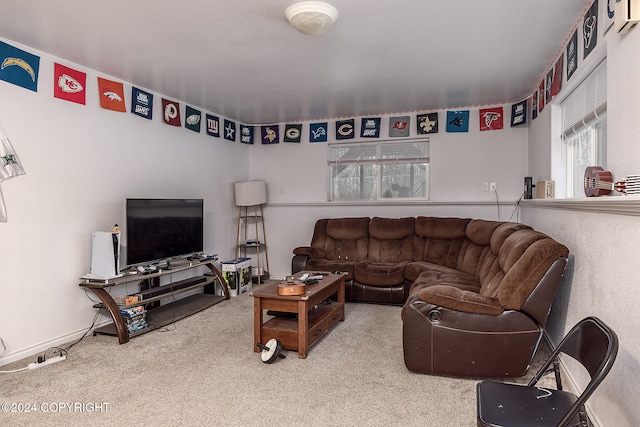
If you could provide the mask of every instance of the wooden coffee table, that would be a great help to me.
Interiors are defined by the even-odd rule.
[[[266,344],[268,340],[274,338],[280,340],[284,349],[297,350],[299,358],[307,358],[308,348],[344,319],[345,286],[344,274],[323,273],[323,278],[317,283],[306,286],[306,293],[302,295],[278,295],[278,285],[285,281],[277,281],[256,288],[250,293],[254,298],[254,352],[261,352],[258,343]],[[274,317],[263,323],[265,310],[272,310],[283,314]],[[296,274],[296,278],[301,277],[304,271]],[[337,297],[337,301],[329,298],[333,296]],[[314,272],[306,272],[312,276]]]

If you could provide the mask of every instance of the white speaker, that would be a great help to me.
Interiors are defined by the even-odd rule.
[[[112,232],[98,231],[93,233],[92,250],[91,277],[97,279],[108,279],[121,276],[119,259],[120,257],[120,232]]]

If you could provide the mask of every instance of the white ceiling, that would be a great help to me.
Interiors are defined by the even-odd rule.
[[[283,12],[295,0],[1,0],[0,5],[0,36],[70,62],[131,84],[250,125],[479,106],[515,102],[531,94],[557,56],[592,0],[326,0],[339,10],[339,19],[326,34],[310,36],[299,33],[288,24]]]

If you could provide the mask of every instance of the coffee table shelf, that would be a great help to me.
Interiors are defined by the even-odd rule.
[[[333,301],[329,304],[321,305],[318,309],[309,312],[308,321],[307,343],[310,348],[318,340],[332,329],[340,320],[344,319],[344,305]],[[263,324],[261,330],[261,334],[275,338],[282,342],[283,348],[293,350],[299,350],[298,345],[298,320],[297,316],[292,318],[276,316]]]

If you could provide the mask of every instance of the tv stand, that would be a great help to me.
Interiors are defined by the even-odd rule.
[[[172,264],[171,269],[161,270],[148,274],[130,274],[126,271],[123,276],[103,281],[82,280],[78,285],[89,289],[102,301],[93,307],[100,309],[107,309],[113,318],[113,323],[93,330],[93,335],[100,334],[117,336],[120,344],[128,342],[130,338],[153,330],[189,316],[230,298],[229,292],[225,281],[212,260],[192,261],[179,265]],[[111,287],[129,284],[138,284],[142,282],[146,285],[141,290],[134,293],[141,296],[143,300],[124,306],[118,306],[109,292]],[[147,310],[146,318],[148,326],[141,330],[132,333],[128,332],[125,320],[120,310],[141,305],[145,306]],[[166,284],[160,285],[160,277],[196,268],[204,266],[211,271],[203,275],[195,276]],[[197,293],[181,298],[176,297],[187,292],[200,290],[204,289],[204,293]],[[224,295],[215,295],[215,283],[220,284]],[[175,301],[159,306],[160,300],[173,297]]]

